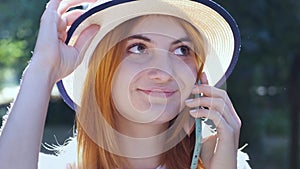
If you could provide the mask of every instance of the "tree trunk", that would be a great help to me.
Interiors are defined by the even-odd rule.
[[[298,98],[299,98],[300,94],[299,89],[300,86],[299,81],[299,76],[300,56],[295,56],[293,60],[289,79],[289,87],[288,92],[290,103],[290,110],[291,112],[290,117],[291,121],[290,144],[290,169],[295,169],[300,167],[298,167],[299,155],[298,151],[299,149],[298,147],[299,143],[299,124],[298,126],[299,120],[299,106],[298,106],[300,102]]]

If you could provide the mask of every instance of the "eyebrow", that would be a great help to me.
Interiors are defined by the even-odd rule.
[[[129,40],[134,39],[138,39],[143,40],[147,42],[151,42],[151,39],[148,38],[142,35],[131,35],[133,36],[129,36],[127,39]],[[179,43],[188,42],[192,42],[192,40],[188,37],[183,37],[185,38],[181,38],[173,42],[172,41],[172,45],[178,44]]]
[[[179,43],[188,42],[192,42],[192,40],[190,38],[186,37],[182,38],[181,38],[173,42],[172,41],[172,45],[178,44]]]
[[[129,40],[134,39],[138,39],[143,40],[148,42],[152,42],[150,41],[152,40],[144,36],[140,35],[133,35],[131,37],[130,35],[127,39]]]

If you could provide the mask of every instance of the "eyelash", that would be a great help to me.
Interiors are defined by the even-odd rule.
[[[174,53],[177,49],[184,48],[187,50],[187,53],[182,55],[173,53],[176,55],[181,56],[186,56],[190,55],[191,49],[189,46],[185,45],[181,45],[181,46],[176,47],[174,51]]]
[[[177,47],[173,50],[173,54],[179,56],[186,56],[190,55],[191,51],[191,47],[190,47],[186,45],[181,45]],[[144,51],[140,53],[138,52],[134,52],[130,51],[132,48],[137,47],[141,47],[139,46],[143,47],[143,50],[147,50],[147,45],[143,44],[145,43],[137,42],[139,43],[134,43],[128,46],[126,51],[129,53],[136,54],[146,53]],[[179,49],[181,48],[183,48],[187,49],[187,53],[185,54],[175,54],[174,52]]]
[[[144,50],[148,47],[144,44],[139,42],[140,43],[135,43],[128,46],[127,49],[127,51],[128,53],[139,54],[134,52],[129,51],[134,47],[142,46],[144,49]]]

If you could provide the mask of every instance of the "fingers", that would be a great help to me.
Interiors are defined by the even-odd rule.
[[[228,101],[230,100],[227,94],[224,90],[219,89],[212,86],[210,86],[206,84],[200,84],[202,85],[197,85],[193,88],[192,93],[193,94],[199,94],[201,93],[206,96],[210,97],[223,98],[227,103],[231,103]]]
[[[195,86],[195,87],[192,92],[192,94],[198,94],[202,93],[204,96],[216,98],[222,98],[225,102],[232,113],[232,114],[235,119],[235,120],[240,121],[239,117],[237,115],[233,106],[227,93],[223,90],[208,85],[208,81],[205,73],[202,73],[200,77],[200,79],[202,83],[202,85]]]
[[[42,31],[47,30],[48,34],[52,34],[52,37],[57,38],[63,41],[64,41],[67,35],[67,27],[71,25],[80,15],[84,13],[85,12],[81,10],[77,10],[71,11],[62,15],[62,13],[58,12],[62,7],[67,8],[72,7],[69,5],[75,5],[82,2],[72,0],[72,3],[69,3],[69,1],[54,0],[50,0],[41,18],[41,27],[40,31]],[[51,29],[55,27],[57,28],[55,29]]]
[[[227,136],[231,136],[231,133],[233,133],[235,138],[234,141],[236,146],[238,146],[239,133],[240,131],[241,123],[235,111],[231,112],[232,111],[229,107],[227,103],[229,101],[225,101],[222,97],[209,97],[205,96],[203,97],[192,99],[190,99],[186,101],[186,106],[190,107],[191,108],[190,113],[194,118],[207,118],[212,120],[216,126],[218,133],[226,133]],[[195,108],[200,106],[205,107],[209,108],[207,109],[195,109]],[[237,116],[238,120],[235,120]]]
[[[231,102],[229,97],[226,91],[210,86],[206,84],[201,84],[203,85],[199,85],[195,86],[193,90],[192,91],[193,94],[196,94],[203,93],[204,96],[215,98],[219,98],[223,99],[226,104],[228,107],[229,111],[234,119],[240,123],[240,120],[238,116],[235,111],[234,107]]]
[[[199,97],[201,98],[196,98],[191,100],[187,100],[186,103],[187,106],[191,108],[194,108],[199,106],[200,105],[209,109],[209,110],[213,110],[220,113],[225,119],[228,123],[234,126],[234,128],[237,128],[237,124],[238,125],[236,121],[230,112],[230,110],[228,107],[228,106],[225,101],[221,98],[205,97]]]
[[[88,27],[83,31],[82,31],[74,46],[75,48],[78,52],[84,50],[82,49],[88,46],[86,45],[89,45],[91,38],[95,36],[95,35],[98,31],[100,28],[100,26],[98,25],[92,25]],[[83,59],[82,56],[83,55],[79,55],[80,59],[79,57],[77,61],[78,64],[81,63],[82,59]]]
[[[205,72],[202,72],[201,76],[200,74],[200,80],[202,84],[208,84],[208,82],[207,77]]]
[[[56,12],[61,1],[62,0],[53,0],[49,1],[43,14],[41,18],[41,22],[45,22],[52,23],[52,24],[57,22],[58,17],[56,16],[58,16],[57,12]]]
[[[237,148],[238,146],[239,135],[241,124],[241,122],[234,108],[226,91],[208,85],[208,81],[206,77],[205,73],[202,73],[200,77],[199,77],[202,83],[201,85],[195,85],[195,86],[192,92],[194,94],[201,94],[204,96],[199,98],[191,99],[186,100],[186,106],[191,107],[190,113],[193,117],[198,118],[207,118],[212,120],[217,127],[218,135],[221,139],[227,137],[228,139],[233,138],[234,144]],[[209,109],[194,109],[200,106],[205,107]]]
[[[57,26],[56,26],[59,20],[59,17],[57,11],[59,5],[61,1],[62,0],[51,0],[47,5],[47,6],[41,18],[40,22],[40,27],[38,35],[37,44],[36,42],[35,53],[39,48],[42,52],[44,49],[45,44],[46,42],[57,43],[58,32],[57,31]]]
[[[66,24],[68,26],[72,25],[75,20],[85,12],[85,10],[74,10],[63,14],[62,17]]]
[[[222,114],[214,110],[204,109],[192,109],[190,112],[191,115],[195,118],[207,118],[211,119],[214,123],[216,127],[218,132],[226,133],[227,136],[229,133],[230,137],[232,133],[233,135],[234,130],[233,129],[225,119],[223,115],[222,117]],[[222,136],[221,134],[220,136]]]
[[[93,37],[94,37],[94,36],[100,28],[100,26],[98,25],[92,25],[88,27],[83,31],[82,32],[79,37],[74,46],[75,46],[76,49],[80,51],[87,42]]]
[[[75,20],[85,12],[84,10],[74,10],[63,14],[61,18],[60,18],[58,23],[57,30],[59,34],[58,33],[58,38],[64,42],[66,40],[68,28],[72,25]]]
[[[79,5],[85,3],[92,3],[98,1],[96,0],[63,0],[60,6],[59,7],[58,12],[61,14],[65,13],[70,7],[78,6]]]
[[[61,2],[61,0],[51,0],[47,3],[46,8],[45,12],[46,11],[57,11],[58,8]]]
[[[58,39],[64,42],[66,40],[68,28],[73,24],[75,20],[85,12],[85,10],[80,10],[78,9],[70,11],[66,13],[65,12],[70,8],[83,3],[86,2],[94,2],[97,0],[84,0],[86,1],[78,0],[63,0],[65,1],[57,0],[51,0],[48,4],[45,12],[47,15],[45,16],[50,15],[47,13],[55,13],[56,20],[51,22],[53,23],[51,24],[56,23],[57,29],[57,35]],[[43,20],[45,20],[48,22],[54,17],[43,17]]]

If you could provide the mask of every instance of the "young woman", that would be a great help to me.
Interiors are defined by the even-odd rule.
[[[77,131],[75,138],[68,146],[76,145],[65,153],[65,158],[41,155],[39,167],[43,168],[44,159],[54,168],[106,169],[117,168],[145,168],[184,169],[189,168],[192,162],[195,145],[195,137],[202,138],[195,131],[194,118],[209,118],[214,124],[216,131],[203,139],[200,158],[196,153],[197,168],[221,169],[226,168],[237,168],[238,145],[241,122],[226,92],[215,87],[221,84],[230,73],[239,49],[238,31],[232,18],[223,18],[221,14],[230,17],[222,8],[210,1],[165,1],[157,0],[97,2],[73,24],[69,31],[66,45],[62,42],[66,39],[66,29],[80,13],[76,11],[63,14],[71,5],[76,5],[79,1],[67,1],[51,0],[41,19],[41,27],[32,59],[24,74],[19,94],[12,107],[0,138],[0,160],[3,168],[37,168],[39,152],[44,123],[51,90],[56,81],[66,103],[77,111],[76,122]],[[54,165],[63,159],[62,166]],[[195,98],[195,94],[203,97]],[[76,152],[77,158],[72,158]]]

